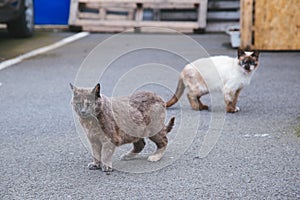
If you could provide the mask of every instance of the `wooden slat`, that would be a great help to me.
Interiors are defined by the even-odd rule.
[[[83,31],[96,32],[109,32],[113,33],[120,32],[127,30],[129,28],[123,27],[118,27],[102,26],[92,26],[86,25],[82,26],[82,28]]]
[[[70,8],[68,24],[72,25],[75,24],[76,24],[76,20],[78,11],[78,1],[71,1]]]
[[[96,20],[100,19],[100,17],[98,13],[90,13],[82,12],[78,12],[78,17],[81,19],[89,19]]]
[[[127,8],[123,7],[119,6],[121,7],[102,7],[100,8],[104,8],[108,11],[115,12],[126,12],[136,9],[134,8]]]
[[[218,10],[235,9],[239,9],[240,7],[240,1],[208,1],[208,10]]]
[[[222,11],[224,12],[208,12],[207,15],[207,20],[212,20],[210,21],[217,20],[221,21],[230,20],[239,20],[240,16],[240,12],[238,11],[232,11],[228,12]]]
[[[77,25],[82,26],[107,26],[116,27],[120,26],[132,28],[137,27],[144,27],[142,26],[149,27],[156,27],[175,28],[181,28],[185,29],[189,28],[191,29],[195,29],[199,28],[198,23],[196,22],[166,22],[158,21],[160,22],[150,21],[137,21],[121,20],[117,21],[107,20],[98,20],[100,21],[89,20],[79,19],[81,20],[77,20]]]
[[[196,11],[184,12],[182,10],[180,11],[173,11],[171,12],[161,11],[160,15],[160,19],[164,21],[168,20],[173,21],[196,21],[198,16],[197,12]]]
[[[240,47],[245,49],[246,48],[252,48],[252,39],[253,21],[253,0],[241,0],[241,11],[240,28],[241,36]]]
[[[121,27],[116,27],[98,26],[85,26],[81,29],[84,31],[95,32],[110,32],[112,33],[121,32],[125,31],[129,33],[132,32],[132,33],[137,31],[133,28]],[[150,29],[146,27],[141,27],[139,30],[139,32],[148,33],[169,33],[171,32],[167,29],[158,29],[150,28]],[[177,31],[184,33],[193,33],[193,31],[192,29],[188,29],[178,28]]]
[[[127,19],[129,20],[133,20],[134,18],[134,10],[130,10],[129,12],[128,10],[128,14]]]
[[[128,9],[132,8],[130,9],[136,8],[136,3],[125,3],[127,2],[119,3],[101,3],[100,1],[97,3],[84,3],[87,8],[98,9],[99,7],[112,8],[121,8]]]
[[[107,14],[106,16],[106,20],[128,20],[128,16],[124,15],[115,15]]]
[[[186,2],[178,4],[174,3],[167,3],[163,2],[158,4],[148,3],[143,3],[143,8],[160,9],[185,9],[196,8],[198,5],[198,3],[184,3]]]
[[[125,0],[127,1],[123,0],[78,0],[79,3],[100,3],[98,2],[105,3],[125,3],[123,2],[130,3],[150,3],[157,4],[162,3],[162,0]],[[174,3],[178,4],[193,3],[199,3],[201,0],[168,0],[163,0],[164,3]]]
[[[136,11],[135,20],[138,21],[142,21],[143,19],[143,8],[139,6],[138,6]]]
[[[99,10],[99,17],[101,20],[105,20],[106,19],[107,9],[103,7],[100,7]]]
[[[161,28],[160,30],[160,28],[156,29],[152,27],[151,28],[145,27],[141,27],[140,30],[141,32],[150,33],[170,33],[170,30],[168,29]],[[176,31],[183,33],[193,33],[193,29],[189,28],[176,28]],[[171,33],[174,33],[173,30]]]
[[[198,28],[204,29],[206,27],[207,19],[207,0],[201,0],[199,5],[198,8],[198,26],[199,26]]]

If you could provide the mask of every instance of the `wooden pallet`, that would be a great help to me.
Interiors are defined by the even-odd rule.
[[[271,0],[273,1],[265,0],[261,0],[257,1],[251,0],[241,0],[241,18],[240,22],[241,40],[241,47],[246,48],[266,50],[300,50],[300,14],[299,10],[300,6],[300,0]]]
[[[206,31],[209,32],[225,32],[232,27],[238,27],[239,25],[240,11],[240,1],[238,0],[209,0],[208,3],[207,20],[207,24]]]
[[[144,27],[155,27],[168,28],[183,32],[192,32],[196,29],[205,29],[206,25],[207,5],[207,0],[184,0],[186,1],[178,0],[72,0],[70,8],[69,25],[82,27],[82,29],[87,31],[108,32],[118,32],[133,28],[137,28],[142,31]],[[187,13],[194,9],[196,12],[196,19],[192,17],[188,14],[182,15],[182,13]],[[152,15],[151,19],[146,19],[145,14],[150,11]],[[166,12],[169,10],[175,11],[171,15]],[[182,17],[186,16],[186,19],[179,19],[180,13]],[[170,20],[164,19],[170,17]],[[179,14],[175,14],[177,11]]]

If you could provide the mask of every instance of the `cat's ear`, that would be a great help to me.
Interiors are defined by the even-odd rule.
[[[94,93],[96,98],[99,98],[100,96],[100,91],[101,87],[99,83],[94,87],[94,90],[93,88],[92,93]]]
[[[258,50],[254,50],[252,54],[251,55],[251,56],[256,58],[258,61],[258,59],[260,52]]]
[[[242,56],[246,55],[245,51],[239,48],[238,49],[238,58],[240,58]]]

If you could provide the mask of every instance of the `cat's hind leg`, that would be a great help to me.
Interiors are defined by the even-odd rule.
[[[191,106],[194,110],[208,110],[208,106],[203,104],[200,99],[202,95],[201,96],[200,92],[194,91],[189,91],[187,95],[189,102]]]
[[[157,148],[156,152],[148,157],[148,161],[155,162],[160,160],[164,154],[165,151],[168,143],[168,140],[166,136],[165,130],[162,130],[162,131],[155,135],[148,138],[151,140],[156,144]]]
[[[145,142],[144,138],[142,138],[137,141],[138,142],[133,143],[133,149],[127,153],[122,156],[122,159],[125,160],[129,160],[133,158],[137,155],[143,150],[145,146]]]
[[[197,97],[199,105],[199,109],[200,111],[203,110],[209,110],[209,107],[201,102],[200,98],[202,97],[200,95],[198,96]]]

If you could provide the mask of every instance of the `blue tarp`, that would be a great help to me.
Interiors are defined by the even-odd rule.
[[[60,25],[64,25],[68,24],[69,10],[70,4],[70,0],[50,0],[52,1],[46,0],[35,0],[34,3],[35,9],[34,7],[35,17],[35,24],[45,25],[50,24]]]

